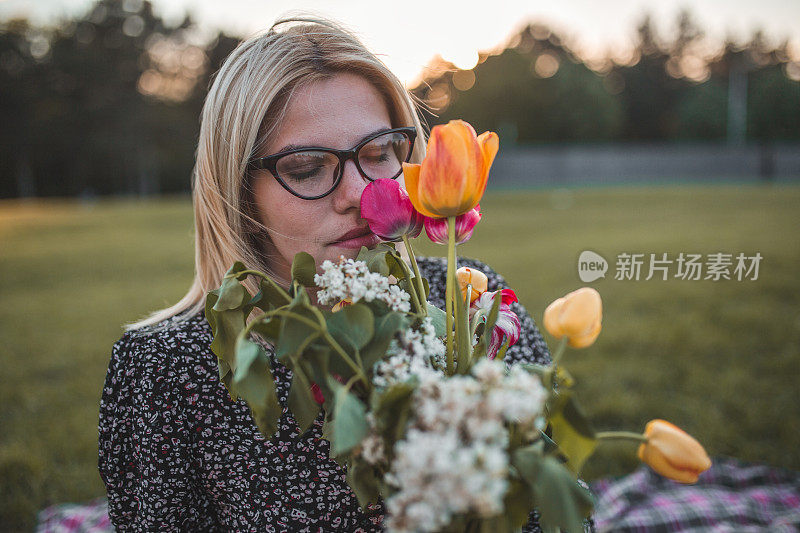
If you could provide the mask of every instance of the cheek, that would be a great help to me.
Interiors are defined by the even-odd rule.
[[[309,201],[295,197],[282,188],[272,177],[257,181],[254,189],[255,201],[260,221],[266,226],[274,247],[289,264],[297,252],[306,251],[317,258],[329,237],[325,231],[332,209],[325,199]]]

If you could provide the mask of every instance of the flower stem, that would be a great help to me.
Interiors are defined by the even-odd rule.
[[[415,277],[415,281],[420,304],[420,309],[422,316],[427,316],[427,300],[422,279],[415,256],[413,249],[407,235],[403,235],[403,241],[411,263]]]
[[[280,308],[265,313],[258,319],[251,322],[244,330],[242,335],[246,336],[250,331],[257,321],[269,316],[284,316],[298,321],[316,330],[319,335],[338,353],[345,363],[353,369],[355,375],[365,383],[365,385],[369,385],[369,381],[362,370],[360,365],[353,361],[347,353],[328,332],[326,327],[306,317],[293,312],[287,309]]]
[[[594,435],[597,440],[632,440],[646,443],[649,440],[645,436],[639,433],[624,431],[608,431],[604,432],[599,432]]]
[[[403,270],[406,277],[409,281],[410,294],[413,306],[416,314],[423,314],[423,306],[418,295],[418,293],[410,279],[411,273],[404,261],[401,260],[401,266]],[[424,310],[426,313],[427,309],[425,306]]]
[[[286,301],[288,303],[292,301],[292,299],[283,287],[282,287],[265,273],[258,270],[251,269],[247,269],[238,272],[233,276],[226,276],[231,278],[240,276],[243,274],[254,275],[263,279],[272,285],[276,290]]]
[[[565,350],[568,339],[569,337],[563,336],[560,341],[555,351],[552,355],[552,362],[548,371],[549,380],[550,384],[550,388],[554,390],[555,383],[557,374],[556,375],[556,370],[562,356]]]
[[[563,336],[552,357],[552,366],[555,367],[557,366],[565,350],[567,344],[568,338],[565,336]]]
[[[446,341],[447,374],[452,375],[454,371],[453,366],[453,340],[453,318],[455,275],[456,266],[455,241],[455,217],[447,217],[448,231],[448,250],[446,288],[446,330],[447,334]]]

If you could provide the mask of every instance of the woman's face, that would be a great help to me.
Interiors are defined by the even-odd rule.
[[[300,199],[284,189],[268,170],[257,170],[253,182],[254,198],[259,219],[268,229],[270,239],[265,244],[267,255],[275,274],[285,280],[289,279],[290,266],[295,254],[302,251],[310,253],[319,264],[326,259],[336,261],[342,255],[348,258],[355,257],[362,246],[371,247],[379,241],[360,215],[360,196],[368,181],[360,175],[353,160],[346,162],[341,180],[336,189],[327,196],[314,200]],[[388,111],[383,99],[375,87],[359,75],[340,73],[330,78],[310,84],[297,90],[290,101],[285,119],[259,155],[261,157],[283,151],[290,145],[294,147],[312,146],[339,149],[350,149],[371,133],[392,127]]]

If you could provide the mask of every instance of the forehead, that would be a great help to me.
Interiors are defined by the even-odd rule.
[[[340,73],[329,78],[317,81],[298,87],[289,99],[285,116],[268,144],[270,153],[281,151],[288,146],[319,146],[342,149],[350,148],[370,133],[379,129],[391,127],[390,115],[383,97],[376,87],[361,76],[347,73]]]

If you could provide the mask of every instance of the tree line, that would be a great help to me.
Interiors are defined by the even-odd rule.
[[[443,61],[431,67],[430,72],[412,92],[427,105],[429,120],[435,123],[462,116],[481,130],[504,131],[506,140],[515,138],[518,143],[716,141],[739,145],[749,142],[763,143],[800,140],[800,57],[792,61],[788,42],[770,46],[764,34],[757,31],[749,42],[742,44],[729,40],[709,56],[703,31],[694,23],[689,12],[683,11],[677,16],[675,37],[666,40],[658,36],[649,16],[638,27],[636,48],[626,57],[584,61],[548,28],[533,23],[522,30],[498,54],[481,54],[479,64],[467,72]]]
[[[209,41],[188,16],[179,26],[168,27],[152,10],[150,2],[138,0],[98,0],[85,15],[48,27],[35,27],[23,18],[0,23],[0,198],[36,196],[91,196],[113,194],[152,194],[188,191],[199,129],[200,111],[211,77],[240,39],[220,32]],[[580,56],[544,25],[531,24],[512,37],[501,52],[482,55],[475,68],[463,71],[441,60],[434,63],[412,93],[421,101],[429,126],[457,117],[470,121],[479,130],[499,131],[505,143],[700,141],[754,142],[797,141],[800,137],[800,63],[791,59],[787,44],[769,45],[760,33],[744,45],[728,41],[715,57],[702,57],[698,50],[703,34],[687,13],[680,13],[677,36],[668,42],[658,37],[649,18],[639,26],[637,47],[627,57],[588,61]]]

